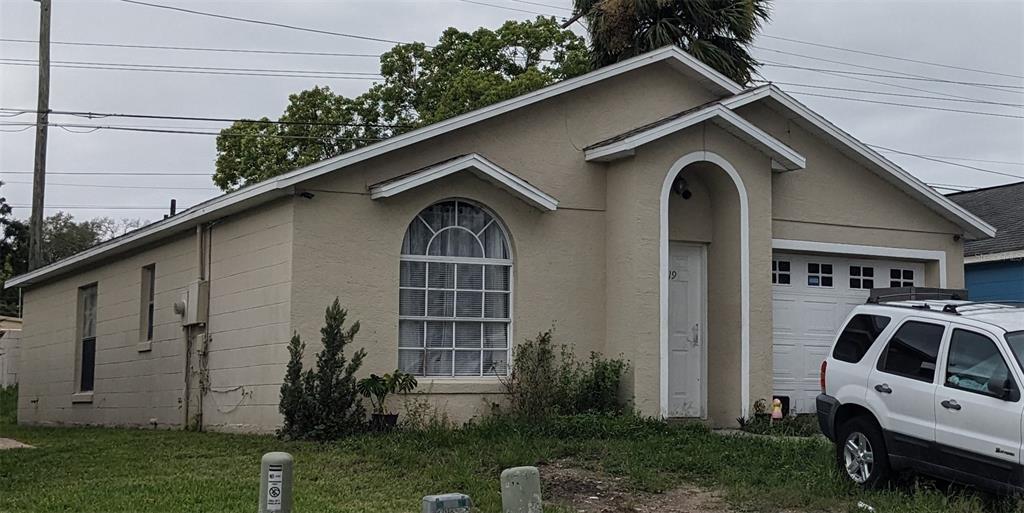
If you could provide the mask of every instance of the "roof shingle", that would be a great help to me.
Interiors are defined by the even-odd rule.
[[[978,216],[998,230],[993,238],[965,242],[965,256],[970,256],[1024,250],[1024,182],[1010,184],[958,193],[948,194],[948,198]]]

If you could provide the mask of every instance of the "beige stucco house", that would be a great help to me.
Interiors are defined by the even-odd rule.
[[[993,236],[995,230],[773,86],[744,89],[676,48],[665,48],[318,163],[220,197],[7,283],[25,289],[19,420],[25,423],[202,426],[208,429],[268,431],[279,425],[278,396],[287,358],[286,343],[293,331],[315,343],[325,307],[336,295],[363,326],[356,343],[368,349],[364,372],[384,372],[400,367],[420,375],[420,391],[458,420],[486,413],[502,390],[494,374],[506,371],[512,345],[554,325],[557,341],[631,360],[626,392],[642,414],[706,419],[727,426],[760,399],[781,396],[797,411],[809,411],[817,388],[817,370],[833,332],[853,305],[864,301],[869,288],[894,285],[963,286],[962,240]]]

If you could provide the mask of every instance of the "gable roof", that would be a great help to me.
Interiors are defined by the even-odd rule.
[[[823,137],[848,157],[865,166],[903,191],[964,230],[965,236],[969,239],[980,239],[994,236],[997,230],[974,214],[953,202],[849,134],[839,128],[774,85],[768,84],[720,101],[720,103],[733,110],[748,104],[760,101],[770,101],[774,108],[784,110],[805,128]]]
[[[548,86],[535,91],[408,132],[350,152],[316,163],[205,201],[176,215],[99,245],[57,262],[7,280],[4,288],[30,285],[83,267],[97,260],[135,249],[194,228],[198,225],[240,212],[262,203],[293,195],[297,184],[429,139],[655,63],[664,63],[722,97],[735,95],[719,102],[732,111],[751,102],[769,98],[783,105],[815,126],[853,154],[863,156],[863,161],[873,165],[885,176],[916,198],[962,227],[970,237],[977,238],[994,235],[995,229],[947,199],[775,87],[771,85],[745,91],[739,85],[675,46],[667,46]]]
[[[540,210],[553,211],[557,209],[558,201],[523,179],[497,165],[478,154],[474,153],[452,158],[370,186],[371,200],[390,197],[461,171],[468,171],[506,190]]]
[[[283,174],[203,202],[169,218],[154,223],[121,237],[116,238],[57,262],[7,280],[3,288],[29,285],[59,274],[69,272],[97,259],[133,249],[193,228],[197,225],[241,211],[260,203],[294,194],[296,184],[423,141],[577,89],[657,63],[665,63],[718,95],[725,96],[743,91],[741,86],[675,46],[667,46],[545,87],[538,90],[411,131]]]
[[[713,101],[661,119],[584,148],[587,161],[610,161],[633,155],[636,148],[705,121],[712,121],[739,138],[746,141],[756,148],[772,158],[786,170],[803,169],[806,164],[805,158],[782,142],[760,129],[722,105],[720,101]]]
[[[994,238],[965,242],[965,256],[1024,251],[1024,182],[1009,184],[963,192],[948,194],[949,199],[995,226],[998,231]]]

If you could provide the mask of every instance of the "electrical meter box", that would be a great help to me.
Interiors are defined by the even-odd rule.
[[[187,326],[202,324],[207,322],[209,306],[209,282],[205,280],[198,280],[189,284],[185,300],[185,308],[183,324]]]
[[[457,493],[447,493],[449,494],[433,495],[424,496],[422,500],[422,513],[471,513],[472,501],[468,495]]]

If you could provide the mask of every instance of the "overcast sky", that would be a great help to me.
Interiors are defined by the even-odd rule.
[[[981,2],[960,0],[897,2],[778,0],[763,34],[1001,74],[971,72],[847,52],[762,37],[754,54],[761,59],[798,66],[892,75],[894,71],[953,81],[1013,86],[1009,88],[863,76],[837,76],[790,68],[762,67],[762,75],[775,82],[977,100],[1014,105],[922,99],[783,85],[786,90],[960,110],[991,112],[1010,118],[805,96],[796,97],[862,141],[917,154],[1004,162],[956,161],[963,164],[1024,176],[1024,42],[1024,1]],[[210,179],[216,154],[213,136],[108,131],[76,133],[50,128],[48,168],[51,172],[133,171],[135,176],[48,176],[47,215],[61,208],[81,218],[100,217],[158,219],[172,196],[183,208],[218,194]],[[51,75],[51,109],[222,117],[278,117],[290,94],[322,83],[345,95],[357,95],[370,84],[364,80],[221,76],[192,74],[54,68]],[[52,41],[363,53],[381,53],[392,45],[209,18],[109,0],[53,0]],[[498,27],[504,20],[533,18],[533,14],[454,0],[213,1],[150,0],[155,3],[393,40],[433,42],[444,28]],[[51,60],[298,70],[378,71],[376,59],[128,49],[53,45]],[[31,198],[30,173],[33,163],[33,130],[9,123],[34,121],[34,114],[0,118],[0,177],[7,183],[2,190],[18,217],[27,217]],[[980,187],[1016,181],[1011,178],[904,156],[886,154],[925,182]],[[36,103],[36,68],[0,63],[0,108],[34,108]],[[38,3],[31,0],[0,0],[0,39],[37,39]],[[164,127],[216,130],[225,124],[121,119],[91,120],[54,115],[50,123]],[[0,42],[0,62],[36,58],[36,44]],[[511,0],[479,0],[497,6],[563,15],[568,11]],[[572,0],[530,0],[567,8]],[[803,54],[835,63],[772,52],[767,49]],[[164,177],[151,173],[201,173]],[[107,187],[77,187],[57,184],[93,184]],[[888,71],[875,71],[848,65],[869,66]]]

